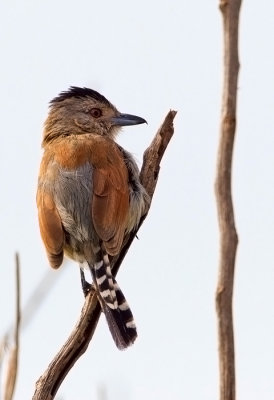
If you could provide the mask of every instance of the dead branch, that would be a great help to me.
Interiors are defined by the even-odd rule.
[[[3,400],[12,400],[16,382],[18,367],[19,341],[20,323],[21,318],[20,311],[20,300],[21,296],[20,291],[20,269],[19,256],[17,252],[15,256],[16,266],[16,301],[15,320],[14,335],[13,342],[10,349],[7,351],[9,352],[7,362],[7,368],[4,381],[4,387]]]
[[[100,316],[101,310],[96,294],[91,292],[86,298],[84,305],[82,309],[79,321],[66,342],[50,364],[47,369],[37,382],[33,400],[52,400],[55,396],[62,382],[69,371],[77,360],[86,350],[91,340]],[[144,154],[143,164],[140,174],[140,178],[143,185],[151,197],[153,196],[157,182],[162,157],[174,132],[173,121],[177,112],[171,110],[167,115],[162,125],[156,134],[151,144]],[[148,210],[140,222],[136,231],[126,237],[120,254],[112,260],[112,271],[115,276],[133,240],[142,223],[146,217]]]
[[[218,323],[219,357],[220,381],[220,400],[235,400],[235,369],[233,324],[232,301],[235,263],[238,240],[235,224],[232,198],[231,191],[231,171],[234,139],[236,127],[237,86],[239,65],[238,54],[238,36],[239,16],[241,0],[220,0],[220,8],[223,20],[224,50],[224,76],[221,123],[220,136],[218,154],[215,187],[220,235],[220,250],[219,273],[216,294],[216,303]]]

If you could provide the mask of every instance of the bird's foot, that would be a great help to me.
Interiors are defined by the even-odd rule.
[[[86,281],[84,273],[82,269],[80,267],[81,283],[83,292],[85,297],[91,292],[94,292],[95,290],[93,286],[93,285]]]

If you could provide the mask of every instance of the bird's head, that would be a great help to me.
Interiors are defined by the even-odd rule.
[[[88,88],[70,87],[70,90],[62,92],[50,102],[50,109],[48,117],[45,122],[45,127],[44,131],[43,144],[46,144],[57,138],[72,135],[78,135],[91,133],[114,138],[122,126],[142,124],[147,122],[143,118],[133,115],[120,113],[106,98],[99,93],[93,90]]]

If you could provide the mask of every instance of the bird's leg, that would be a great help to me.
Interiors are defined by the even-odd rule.
[[[80,272],[82,288],[85,298],[90,292],[90,291],[94,291],[94,289],[92,285],[91,283],[90,285],[90,283],[86,281],[83,269],[81,268],[80,267]]]

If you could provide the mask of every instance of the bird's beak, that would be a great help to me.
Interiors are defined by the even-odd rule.
[[[127,114],[120,114],[117,116],[112,118],[111,121],[114,124],[112,125],[121,126],[136,125],[140,124],[147,123],[146,120],[138,116]]]

